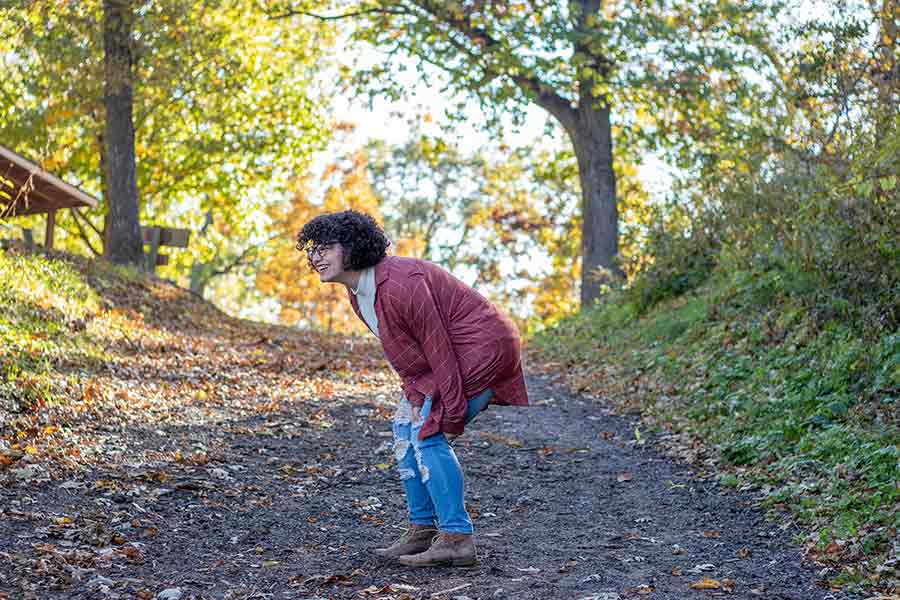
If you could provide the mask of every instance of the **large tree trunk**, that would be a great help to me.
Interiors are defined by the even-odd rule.
[[[615,174],[613,169],[612,136],[609,107],[592,106],[592,99],[583,99],[580,108],[576,111],[576,126],[569,130],[578,163],[583,202],[581,301],[582,308],[589,308],[600,295],[602,284],[621,274],[621,270],[616,261],[618,250],[618,217]]]
[[[105,95],[106,123],[104,140],[105,146],[105,196],[108,206],[104,255],[114,263],[143,265],[143,248],[139,220],[139,207],[136,171],[133,114],[133,60],[131,39],[134,16],[130,0],[104,0]]]

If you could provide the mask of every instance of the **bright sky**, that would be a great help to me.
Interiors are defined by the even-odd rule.
[[[409,139],[409,126],[406,120],[409,115],[430,112],[437,120],[449,104],[437,89],[412,80],[408,84],[415,94],[414,99],[392,102],[381,99],[375,101],[370,109],[366,101],[354,101],[348,97],[339,97],[334,100],[336,118],[354,123],[357,127],[353,141],[359,146],[371,139],[381,139],[391,143],[403,143]],[[517,133],[509,126],[508,144],[513,147],[527,144],[545,136],[545,124],[550,117],[547,112],[532,104],[527,110],[525,122]],[[662,198],[670,187],[672,177],[666,164],[654,156],[648,156],[639,171],[641,178],[654,198]],[[471,118],[456,130],[463,149],[472,149],[490,144],[490,136],[477,126],[483,118],[477,105],[473,105],[469,111]],[[567,139],[544,140],[553,145],[567,143]],[[561,129],[556,128],[557,136],[564,137]]]

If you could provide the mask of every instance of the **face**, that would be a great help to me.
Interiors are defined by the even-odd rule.
[[[333,241],[314,245],[307,252],[308,257],[312,262],[313,266],[320,276],[321,282],[329,282],[340,281],[344,273],[343,264],[343,248],[339,242]]]

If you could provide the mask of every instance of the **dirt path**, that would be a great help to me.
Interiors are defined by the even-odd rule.
[[[480,562],[477,568],[409,571],[376,559],[369,550],[401,532],[405,509],[389,446],[390,398],[346,391],[325,402],[304,401],[269,414],[223,410],[192,420],[189,406],[182,421],[151,428],[111,432],[109,444],[121,446],[121,462],[40,477],[17,468],[0,475],[0,598],[285,599],[359,598],[366,599],[677,599],[714,597],[819,600],[850,598],[818,587],[816,572],[800,565],[800,549],[790,544],[790,534],[766,522],[749,497],[724,491],[657,454],[650,439],[638,444],[631,421],[606,414],[599,406],[532,379],[533,407],[526,409],[493,408],[479,417],[455,446],[467,476],[468,499],[476,524]],[[710,591],[689,587],[705,579]]]

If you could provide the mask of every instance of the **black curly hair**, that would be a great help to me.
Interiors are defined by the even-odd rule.
[[[370,215],[352,210],[348,210],[340,212],[321,214],[304,225],[297,237],[296,250],[304,252],[320,244],[339,242],[345,250],[343,268],[347,270],[361,270],[374,266],[386,256],[386,250],[390,243],[383,230]],[[314,269],[312,259],[307,255],[308,264]]]

